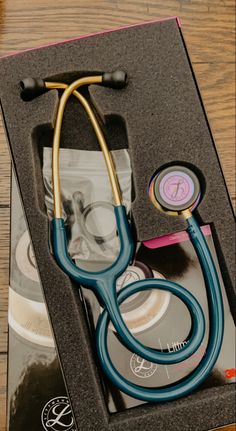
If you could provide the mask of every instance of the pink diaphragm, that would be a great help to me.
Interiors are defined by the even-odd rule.
[[[152,201],[156,201],[164,210],[179,212],[189,209],[193,210],[197,205],[200,199],[200,186],[198,178],[193,171],[183,166],[171,166],[160,171],[152,178],[149,191],[150,195]]]

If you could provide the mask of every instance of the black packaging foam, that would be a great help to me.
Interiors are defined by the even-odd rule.
[[[170,403],[155,405],[150,404],[110,416],[107,411],[84,312],[76,287],[58,267],[50,253],[48,242],[49,230],[45,207],[42,174],[42,146],[50,146],[58,100],[57,91],[52,91],[30,102],[21,101],[19,81],[27,77],[32,77],[63,80],[69,83],[76,78],[87,74],[120,69],[128,73],[128,87],[118,91],[94,86],[84,92],[92,101],[105,122],[105,132],[111,149],[129,147],[132,166],[134,189],[132,207],[132,216],[138,240],[142,240],[184,229],[185,225],[181,219],[166,216],[154,209],[148,198],[148,184],[154,171],[163,165],[182,162],[193,168],[200,178],[204,192],[204,196],[199,206],[198,217],[202,223],[211,223],[221,268],[232,310],[235,303],[233,289],[234,251],[234,216],[212,137],[178,22],[174,19],[165,21],[136,26],[25,52],[0,59],[0,97],[5,126],[30,232],[59,355],[68,389],[78,430],[123,430],[124,426],[131,430],[204,430],[234,422],[234,384],[206,389],[201,388],[192,395]],[[93,150],[99,147],[86,117],[76,101],[71,98],[67,107],[63,124],[61,146]]]

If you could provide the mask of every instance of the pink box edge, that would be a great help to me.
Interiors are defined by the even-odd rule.
[[[171,245],[184,242],[189,240],[189,236],[187,232],[188,231],[182,231],[178,232],[169,234],[159,237],[144,241],[143,242],[144,246],[150,249],[154,249]],[[209,224],[207,225],[201,226],[201,229],[205,237],[206,236],[210,236],[211,234],[211,228]]]

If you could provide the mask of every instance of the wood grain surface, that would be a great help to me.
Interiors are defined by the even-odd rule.
[[[185,38],[206,108],[233,204],[235,204],[235,91],[234,85],[235,67],[235,0],[106,0],[0,0],[0,56],[17,51],[90,33],[144,21],[176,15],[180,17]],[[9,274],[9,226],[10,204],[10,161],[3,129],[0,121],[0,431],[5,431],[6,409],[7,331],[7,303]],[[228,431],[236,430],[234,426],[223,428]],[[33,430],[18,430],[22,431],[35,431]]]

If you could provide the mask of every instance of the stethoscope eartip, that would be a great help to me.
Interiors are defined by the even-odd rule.
[[[102,77],[102,85],[111,88],[116,89],[120,89],[124,88],[127,84],[127,73],[123,71],[119,70],[116,70],[116,71],[109,73],[111,72],[105,72]]]
[[[26,78],[20,81],[21,95],[22,100],[26,101],[30,101],[46,92],[47,91],[44,80],[40,79],[30,78]]]

